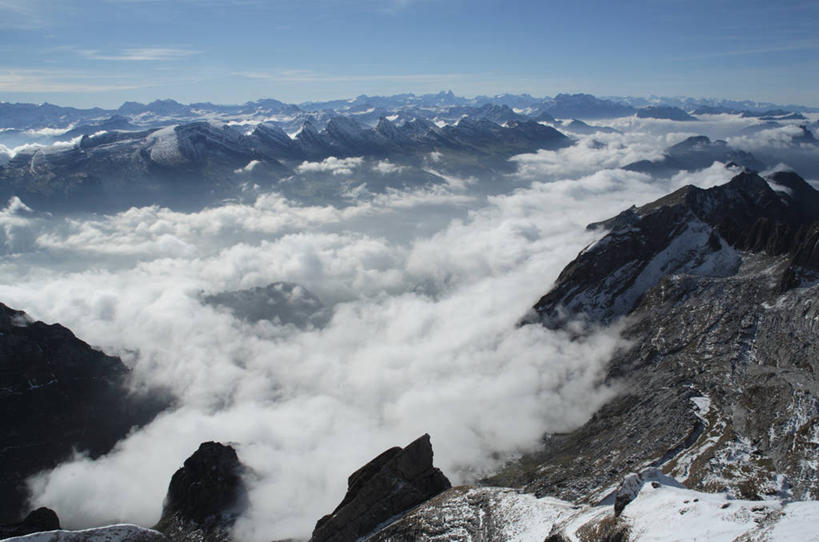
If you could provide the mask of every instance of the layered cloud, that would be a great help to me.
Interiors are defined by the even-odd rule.
[[[352,174],[354,168],[360,166],[363,162],[363,158],[359,157],[342,158],[342,159],[330,156],[319,162],[304,162],[297,167],[296,171],[300,173],[317,172],[328,172],[334,175],[348,175]]]
[[[59,218],[38,214],[16,199],[0,214],[0,231],[6,256],[0,263],[0,300],[45,321],[63,323],[87,341],[123,358],[132,369],[135,391],[170,386],[179,405],[119,443],[110,454],[94,461],[81,455],[31,481],[34,503],[55,508],[68,528],[127,520],[149,526],[158,519],[170,476],[203,440],[231,442],[250,469],[251,505],[237,525],[239,539],[256,541],[307,536],[316,520],[341,501],[348,474],[386,448],[407,443],[424,432],[431,433],[436,462],[456,483],[473,480],[518,454],[535,449],[544,433],[569,430],[581,424],[617,390],[601,383],[602,369],[622,342],[615,327],[580,340],[537,326],[516,325],[574,256],[601,234],[585,231],[585,224],[610,217],[633,204],[643,204],[687,183],[709,186],[727,181],[734,173],[718,163],[706,170],[662,180],[616,168],[625,162],[658,156],[662,148],[686,136],[681,133],[660,137],[650,128],[582,138],[574,148],[520,156],[508,187],[523,186],[491,197],[470,192],[470,182],[453,182],[415,190],[391,190],[337,206],[300,205],[275,194],[262,195],[252,204],[229,203],[190,214],[147,206],[108,216]],[[277,281],[297,282],[318,296],[333,314],[323,329],[303,329],[264,321],[249,323],[202,302],[202,295],[264,285]],[[395,165],[384,161],[363,169],[361,158],[333,159],[299,165],[306,172],[366,175],[390,175]]]

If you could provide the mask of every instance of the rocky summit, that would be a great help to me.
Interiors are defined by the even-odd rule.
[[[433,454],[429,435],[424,435],[404,448],[394,447],[384,452],[355,472],[348,478],[348,490],[343,500],[333,512],[318,521],[311,537],[311,542],[343,542],[355,540],[374,531],[377,527],[451,487],[449,480],[432,463]]]
[[[45,507],[41,507],[32,511],[21,521],[9,524],[0,525],[0,539],[24,536],[32,533],[52,531],[60,529],[60,521],[55,511]]]
[[[0,409],[3,413],[3,423],[0,427],[0,511],[0,522],[18,521],[27,496],[25,479],[42,470],[52,468],[78,450],[96,457],[108,451],[135,426],[144,425],[168,403],[163,398],[134,395],[128,389],[128,370],[121,360],[94,349],[63,326],[35,321],[25,313],[0,304]]]
[[[172,477],[164,503],[162,517],[154,528],[174,541],[229,540],[230,531],[239,513],[246,504],[247,492],[242,477],[244,469],[234,449],[230,446],[215,442],[203,442],[195,453],[185,460],[184,464]]]
[[[535,312],[546,325],[560,327],[575,318],[598,326],[625,315],[623,334],[630,344],[609,363],[606,381],[621,391],[583,426],[572,433],[546,435],[542,449],[507,468],[490,481],[520,487],[539,495],[557,495],[567,499],[595,502],[605,498],[628,472],[655,466],[690,488],[748,499],[816,499],[819,494],[817,463],[819,424],[819,346],[816,341],[816,323],[819,319],[816,248],[819,193],[795,174],[783,172],[764,179],[748,172],[737,176],[728,184],[705,190],[688,187],[643,207],[630,209],[611,220],[594,226],[610,230],[600,241],[583,251],[561,274],[555,287],[535,305]]]
[[[755,157],[752,153],[732,148],[726,141],[720,140],[713,141],[706,136],[692,136],[666,149],[662,158],[655,160],[642,160],[625,165],[624,169],[662,177],[668,177],[681,171],[690,171],[699,170],[709,167],[716,162],[731,164],[757,171],[764,168],[763,163]]]
[[[776,173],[765,179],[756,174],[745,172],[734,177],[729,183],[705,190],[690,185],[650,204],[629,209],[609,220],[588,226],[589,228],[611,230],[601,240],[586,249],[560,273],[554,288],[534,305],[535,318],[549,327],[558,327],[570,319],[579,317],[596,322],[607,323],[630,312],[643,294],[667,276],[677,274],[717,277],[727,277],[735,274],[743,260],[741,252],[788,257],[788,264],[779,278],[784,285],[793,283],[792,275],[810,273],[819,269],[815,246],[817,238],[815,224],[819,219],[819,193],[792,171]]]

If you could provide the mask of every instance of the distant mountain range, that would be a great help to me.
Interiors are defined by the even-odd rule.
[[[454,124],[441,126],[420,117],[397,125],[384,116],[374,128],[361,124],[353,117],[333,116],[322,130],[308,119],[292,137],[275,124],[260,124],[248,133],[233,125],[210,121],[199,121],[140,131],[103,131],[83,135],[74,146],[35,148],[15,154],[0,170],[0,200],[16,196],[41,209],[112,209],[150,203],[201,205],[220,197],[236,197],[252,183],[267,189],[282,178],[298,174],[302,182],[280,185],[282,192],[303,198],[314,198],[324,194],[337,201],[342,187],[333,167],[339,159],[354,158],[350,166],[360,165],[365,157],[371,161],[392,160],[385,165],[393,174],[368,181],[369,190],[382,190],[389,186],[421,185],[445,180],[427,171],[429,156],[439,157],[441,170],[456,170],[461,174],[484,174],[510,168],[508,157],[541,149],[558,149],[573,144],[571,139],[552,127],[530,120],[511,120],[503,126],[489,120],[466,117]]]
[[[409,93],[390,96],[359,96],[353,99],[289,104],[273,99],[266,99],[233,105],[221,105],[208,102],[183,104],[171,99],[157,100],[147,104],[126,101],[117,109],[63,107],[47,103],[35,104],[0,102],[0,130],[70,129],[81,124],[99,123],[113,116],[122,116],[143,127],[197,119],[239,118],[273,121],[298,126],[309,116],[321,126],[334,115],[352,116],[365,123],[374,124],[382,117],[401,112],[403,117],[415,117],[453,121],[464,115],[500,122],[532,118],[544,113],[556,118],[589,120],[630,116],[642,111],[641,115],[654,117],[659,109],[662,118],[668,118],[669,108],[676,108],[684,113],[701,114],[731,113],[765,117],[783,117],[808,112],[819,112],[817,107],[730,100],[662,97],[642,98],[622,97],[602,98],[587,94],[558,94],[553,97],[536,98],[526,94],[515,95],[479,96],[472,98],[459,97],[449,91],[436,94],[417,95]]]
[[[515,155],[570,146],[577,136],[618,132],[614,127],[581,121],[633,117],[696,125],[697,115],[730,114],[754,120],[745,130],[764,130],[798,124],[803,130],[791,145],[817,145],[806,119],[800,112],[770,104],[658,99],[648,103],[598,98],[587,94],[559,94],[553,98],[534,98],[526,94],[465,98],[444,92],[419,96],[411,94],[295,104],[266,99],[240,105],[182,104],[170,99],[144,104],[128,101],[116,110],[66,108],[48,104],[41,105],[0,103],[0,201],[17,195],[27,204],[43,210],[112,210],[155,203],[177,207],[200,207],[222,198],[250,198],[274,186],[284,195],[302,200],[336,202],[352,186],[340,182],[339,173],[353,170],[322,161],[352,159],[350,166],[376,168],[380,175],[362,175],[368,192],[446,182],[445,176],[478,179],[487,191],[496,190],[498,176],[516,170],[508,159]],[[716,160],[758,170],[786,159],[810,176],[815,176],[813,161],[778,148],[776,156],[755,156],[700,135],[667,149],[664,159],[626,164],[626,169],[660,176],[708,167]]]

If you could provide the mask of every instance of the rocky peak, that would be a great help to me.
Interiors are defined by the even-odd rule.
[[[659,105],[661,106],[649,106],[638,109],[636,114],[638,118],[645,118],[662,119],[678,121],[695,121],[696,119],[678,107]]]
[[[0,525],[0,539],[23,536],[33,533],[58,530],[61,528],[58,516],[53,510],[45,507],[40,507],[27,515],[22,521],[11,524],[4,525]]]
[[[539,494],[594,502],[611,502],[619,513],[650,477],[626,474],[655,467],[690,488],[751,500],[784,498],[815,499],[818,494],[814,444],[810,439],[819,429],[819,391],[815,329],[819,235],[818,208],[795,201],[794,194],[807,203],[817,196],[814,190],[793,172],[765,178],[745,172],[726,184],[706,190],[689,186],[647,205],[632,208],[607,221],[589,227],[605,227],[610,233],[584,251],[562,272],[554,289],[536,304],[536,319],[554,328],[582,315],[600,325],[626,313],[620,332],[628,344],[616,352],[608,364],[605,379],[621,391],[574,432],[548,435],[539,451],[522,459],[488,481],[493,484],[511,484]],[[610,491],[626,476],[618,491]]]
[[[624,169],[646,173],[656,176],[670,176],[680,171],[691,171],[710,167],[714,162],[731,163],[750,170],[758,171],[764,168],[764,164],[749,152],[738,150],[731,147],[724,141],[720,140],[712,141],[706,136],[693,136],[667,148],[662,159],[652,161],[648,160],[642,160],[626,165]]]
[[[162,518],[154,528],[175,540],[191,540],[205,538],[209,540],[229,540],[229,532],[246,500],[246,490],[242,477],[244,469],[234,449],[230,446],[215,442],[204,442],[184,463],[171,479],[163,508]]]
[[[229,512],[236,505],[241,494],[242,482],[241,478],[242,466],[233,447],[214,442],[203,442],[195,453],[185,460],[184,464],[172,477],[164,506],[163,516],[176,515],[180,518],[202,524],[210,518]]]
[[[168,403],[158,397],[131,396],[127,388],[128,369],[119,359],[92,348],[63,326],[36,321],[25,313],[0,304],[0,407],[4,421],[0,429],[0,513],[0,521],[15,521],[26,497],[24,480],[39,471],[52,468],[77,450],[86,451],[94,458],[107,452],[134,427],[146,423]]]
[[[819,221],[819,193],[795,173],[779,173],[767,180],[754,173],[742,172],[726,184],[706,189],[688,186],[639,208],[633,207],[606,221],[589,225],[590,229],[606,228],[611,232],[585,250],[561,272],[554,289],[538,301],[534,308],[539,320],[551,327],[562,325],[567,320],[581,315],[589,320],[606,322],[630,312],[641,295],[668,274],[681,273],[709,276],[726,276],[735,273],[740,261],[739,251],[746,250],[774,255],[789,254],[798,258],[799,266],[813,268],[817,253],[812,224]]]
[[[401,133],[394,123],[385,117],[381,117],[376,126],[375,131],[383,136],[387,139],[392,141],[404,139]]]
[[[411,137],[419,136],[423,136],[431,132],[437,132],[438,128],[435,124],[428,120],[418,117],[416,117],[404,123],[400,128],[401,131]]]
[[[418,505],[451,487],[449,480],[432,464],[433,454],[429,435],[425,434],[404,448],[394,447],[382,453],[351,475],[348,480],[348,492],[335,510],[318,521],[312,535],[311,542],[343,542],[355,540],[372,532],[376,527]]]
[[[350,117],[340,116],[334,116],[329,121],[326,127],[327,133],[334,137],[354,137],[358,134],[363,131],[362,126],[356,121]]]
[[[252,133],[252,135],[259,138],[272,143],[276,143],[280,144],[285,143],[292,143],[292,139],[278,126],[274,124],[258,124]]]

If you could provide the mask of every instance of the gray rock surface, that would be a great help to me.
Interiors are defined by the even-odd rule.
[[[60,462],[70,458],[74,450],[86,451],[94,458],[107,452],[134,427],[147,423],[168,404],[166,398],[141,396],[130,393],[128,387],[129,371],[121,360],[94,349],[63,326],[35,321],[25,313],[0,304],[0,409],[3,417],[0,432],[0,522],[10,522],[18,520],[27,496],[24,479],[40,471],[53,468]]]
[[[630,345],[611,360],[606,379],[622,391],[583,426],[572,433],[547,435],[541,450],[510,465],[490,482],[522,487],[539,495],[556,495],[572,500],[594,501],[605,497],[626,473],[654,466],[694,489],[725,492],[748,499],[782,496],[810,500],[819,497],[819,474],[815,458],[819,456],[819,343],[817,335],[819,285],[813,255],[802,260],[798,254],[815,254],[816,191],[792,173],[765,180],[747,173],[711,190],[685,189],[609,221],[610,233],[566,268],[554,290],[536,305],[541,314],[555,314],[562,302],[604,322],[626,314],[624,334]],[[693,221],[710,225],[710,232],[690,255],[695,258],[710,245],[737,251],[737,268],[716,274],[695,272],[686,264],[666,266],[636,297],[620,303],[634,278]],[[618,272],[626,287],[600,290],[599,285]],[[583,291],[600,292],[600,297],[584,296]],[[665,215],[665,224],[649,220]]]
[[[379,526],[451,487],[450,483],[440,470],[433,466],[433,454],[429,435],[424,435],[403,448],[395,447],[382,453],[349,477],[347,494],[335,510],[318,521],[311,537],[311,542],[351,542],[374,531]]]
[[[693,136],[666,149],[663,158],[656,160],[641,160],[627,165],[622,169],[645,173],[655,176],[667,177],[682,171],[694,171],[709,167],[715,162],[737,165],[751,170],[758,171],[764,168],[764,164],[751,153],[730,147],[725,141],[719,140],[712,141],[706,136]]]
[[[31,511],[22,521],[10,524],[0,525],[0,539],[22,536],[38,532],[60,530],[60,523],[57,514],[51,509],[44,507]]]
[[[741,173],[726,184],[705,190],[688,186],[647,205],[626,210],[610,220],[590,225],[590,229],[604,228],[611,231],[598,242],[584,250],[561,273],[554,288],[534,305],[535,317],[548,327],[560,327],[570,319],[579,317],[596,322],[607,323],[630,312],[643,294],[668,275],[683,273],[700,276],[729,276],[735,273],[742,258],[738,251],[748,250],[773,256],[790,253],[794,265],[802,269],[819,269],[814,222],[819,221],[819,193],[794,173],[780,171],[766,180],[753,173]]]
[[[246,504],[247,493],[242,476],[244,469],[233,447],[214,442],[206,442],[201,444],[197,451],[185,460],[184,464],[172,477],[164,503],[162,517],[154,528],[175,541],[195,542],[205,541],[212,542],[230,540],[230,532],[238,515]]]
[[[367,542],[430,542],[435,541],[458,542],[524,540],[542,540],[560,518],[572,513],[575,507],[570,503],[549,499],[538,499],[510,488],[458,486],[450,489],[429,500],[368,538]]]
[[[125,524],[112,525],[82,530],[59,530],[33,533],[22,537],[9,538],[7,542],[168,542],[168,538],[159,532],[134,525]]]

